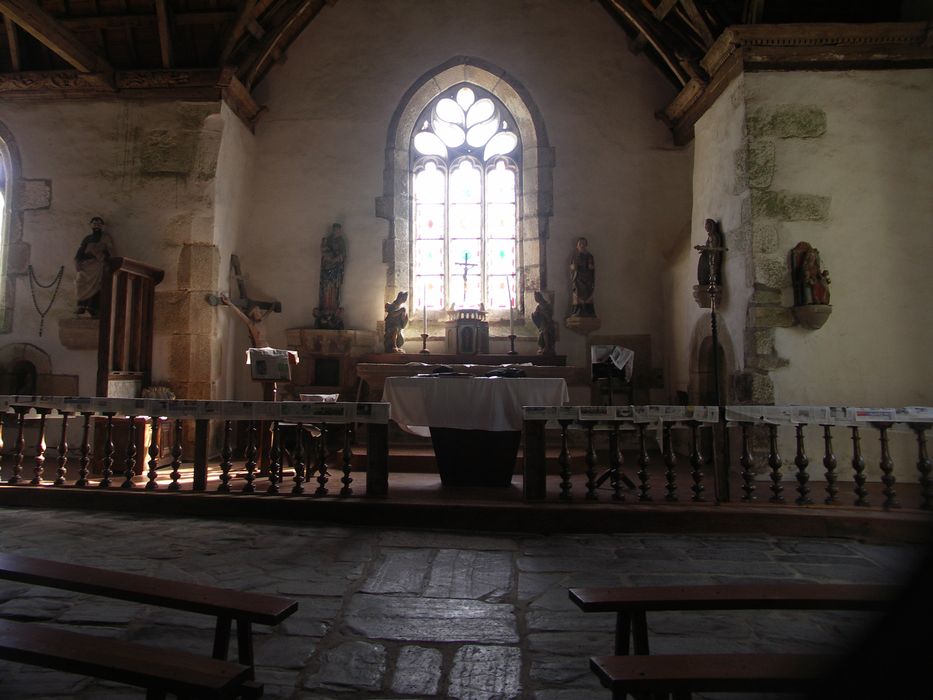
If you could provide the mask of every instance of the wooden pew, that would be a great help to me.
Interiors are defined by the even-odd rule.
[[[146,688],[148,700],[164,698],[168,692],[181,697],[204,698],[256,698],[262,695],[262,686],[252,682],[252,669],[248,666],[170,649],[145,646],[140,644],[29,623],[0,620],[0,659],[46,667],[66,672],[93,676]]]
[[[810,689],[832,668],[830,656],[807,654],[691,654],[650,656],[647,626],[647,611],[781,610],[847,610],[878,611],[888,609],[902,589],[896,586],[849,584],[780,583],[764,584],[590,588],[570,588],[569,598],[585,612],[616,612],[614,656],[591,657],[590,666],[605,687],[612,689],[615,698],[624,698],[627,693],[658,692],[688,697],[691,691],[723,692],[728,691],[776,691]]]
[[[691,692],[800,692],[813,691],[836,666],[838,659],[830,655],[808,654],[679,654],[675,655],[591,657],[589,665],[604,686],[612,690],[614,698],[624,698],[626,694],[649,694],[653,698],[659,694],[673,694],[674,698],[689,698]]]
[[[286,598],[189,583],[35,558],[21,555],[0,553],[0,578],[14,581],[96,595],[138,603],[182,610],[214,616],[216,621],[212,655],[214,659],[225,660],[228,653],[232,621],[237,622],[238,662],[252,670],[254,663],[251,623],[276,625],[297,610],[297,602]]]

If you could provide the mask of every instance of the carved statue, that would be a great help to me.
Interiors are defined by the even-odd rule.
[[[81,315],[86,313],[95,318],[99,315],[100,293],[105,265],[114,252],[113,240],[110,235],[103,230],[104,222],[102,218],[95,216],[90,221],[92,232],[83,239],[75,256],[76,275],[75,280],[77,303],[76,314]]]
[[[399,293],[393,302],[384,304],[386,313],[384,343],[385,352],[403,352],[404,337],[402,331],[408,324],[409,319],[406,307],[402,305],[407,301],[409,294],[403,291]]]
[[[795,305],[829,305],[830,301],[829,285],[830,281],[828,270],[822,268],[819,251],[806,242],[800,242],[791,250],[791,263]]]
[[[553,305],[544,291],[534,291],[534,297],[538,305],[532,314],[532,320],[538,330],[538,354],[551,356],[555,354],[557,327],[553,319]]]
[[[578,237],[570,264],[571,276],[571,301],[570,316],[596,316],[593,300],[595,286],[595,268],[594,257],[588,250],[588,240],[584,237]]]
[[[713,219],[706,219],[705,228],[708,236],[705,246],[696,246],[700,253],[697,270],[698,286],[707,287],[711,284],[718,285],[722,283],[721,273],[722,257],[724,246],[723,236],[717,221]]]
[[[342,231],[342,225],[334,223],[328,234],[322,239],[321,246],[320,280],[319,285],[319,307],[313,310],[315,318],[315,327],[321,329],[343,330],[344,326],[340,304],[340,289],[343,281],[347,251],[347,243]]]
[[[226,294],[220,294],[220,302],[232,310],[237,316],[246,326],[250,337],[251,347],[269,347],[264,327],[262,323],[265,315],[262,309],[257,305],[251,305],[245,314],[237,305],[232,303]]]

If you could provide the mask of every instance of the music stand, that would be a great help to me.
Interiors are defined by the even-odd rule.
[[[633,385],[631,380],[627,380],[625,368],[620,369],[608,358],[603,360],[591,362],[591,379],[595,385],[602,379],[606,380],[607,394],[607,406],[613,406],[612,387],[613,379],[619,379],[628,384],[629,402],[633,401]],[[618,477],[630,489],[636,489],[635,483],[620,470]],[[599,476],[595,483],[597,488],[603,484],[612,474],[608,468],[604,473]]]

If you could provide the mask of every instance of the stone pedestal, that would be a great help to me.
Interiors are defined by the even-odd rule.
[[[794,318],[800,326],[808,329],[815,330],[822,327],[831,313],[832,309],[831,305],[814,304],[810,305],[804,305],[794,306],[792,310]]]
[[[72,350],[97,350],[99,341],[99,319],[78,317],[59,320],[59,339],[63,346]]]
[[[286,331],[287,346],[298,353],[299,362],[292,370],[291,392],[297,400],[300,393],[340,393],[342,401],[355,399],[356,365],[361,356],[373,353],[376,347],[377,335],[372,331],[318,329],[310,328],[293,328]]]
[[[601,320],[595,316],[570,316],[565,318],[565,324],[568,329],[582,335],[588,335],[598,330],[601,326]]]

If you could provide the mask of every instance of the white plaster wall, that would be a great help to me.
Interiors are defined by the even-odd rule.
[[[515,77],[529,92],[541,114],[557,158],[554,173],[554,211],[547,243],[548,286],[556,292],[556,309],[562,317],[568,307],[569,258],[576,236],[587,235],[597,263],[596,309],[603,323],[600,333],[650,333],[654,341],[653,366],[660,366],[663,331],[662,284],[665,256],[690,213],[690,150],[673,147],[669,131],[653,116],[676,92],[647,58],[630,53],[627,38],[599,4],[584,0],[486,1],[472,0],[344,0],[324,9],[289,50],[288,61],[277,67],[256,91],[256,99],[268,108],[256,129],[256,180],[248,230],[261,234],[241,241],[241,256],[262,294],[283,300],[283,313],[268,318],[272,338],[284,341],[285,328],[313,325],[312,309],[318,304],[319,242],[334,220],[342,223],[350,245],[342,302],[348,327],[373,331],[382,319],[386,269],[381,255],[389,224],[374,215],[374,200],[383,193],[382,178],[389,121],[405,91],[423,74],[457,55],[474,56],[493,63]],[[562,327],[558,349],[572,363],[582,364],[586,339]]]
[[[744,333],[746,309],[751,288],[747,279],[743,223],[747,217],[748,190],[736,170],[736,156],[745,146],[744,77],[738,76],[695,125],[693,176],[693,203],[689,229],[670,249],[667,273],[669,281],[665,296],[666,316],[669,321],[670,335],[666,355],[672,401],[676,391],[687,392],[690,385],[691,356],[697,352],[698,340],[710,335],[710,309],[700,309],[693,297],[693,287],[697,282],[698,252],[693,248],[706,242],[705,220],[709,218],[719,221],[728,250],[723,261],[724,291],[718,314],[720,343],[726,348],[727,374],[742,369],[744,361]]]
[[[781,249],[788,251],[801,239],[819,248],[824,265],[830,271],[832,314],[821,330],[777,329],[776,338],[777,353],[791,362],[787,368],[772,372],[777,403],[904,406],[933,404],[933,306],[933,276],[929,273],[933,257],[933,172],[930,166],[933,149],[933,70],[821,72],[817,73],[764,73],[746,75],[748,107],[813,104],[826,112],[827,130],[820,139],[777,139],[775,179],[771,187],[831,197],[829,219],[823,222],[784,222],[779,231]],[[786,302],[793,303],[788,289]]]
[[[232,283],[229,279],[230,254],[238,254],[241,239],[247,239],[255,233],[244,224],[253,203],[253,186],[255,175],[255,143],[253,135],[225,104],[219,116],[223,135],[218,155],[213,197],[214,201],[214,241],[218,248],[220,267],[218,277],[221,289],[225,289]],[[238,369],[243,362],[242,349],[250,346],[246,327],[235,319],[233,313],[219,308],[215,320],[218,342],[219,361],[214,365],[215,377],[211,378],[218,383],[218,396],[229,397],[236,393],[235,382],[238,376]],[[254,296],[251,287],[252,277],[247,283],[247,292]],[[241,261],[241,265],[248,271],[250,261]],[[244,383],[243,391],[249,390]]]
[[[65,270],[61,289],[46,320],[43,336],[38,337],[39,317],[32,304],[27,276],[18,277],[12,333],[0,336],[0,344],[24,342],[36,345],[51,356],[54,373],[79,374],[79,391],[93,394],[98,358],[95,350],[71,351],[59,344],[58,320],[71,317],[75,307],[73,258],[83,237],[90,231],[88,222],[93,215],[103,216],[114,239],[117,255],[134,258],[167,271],[159,290],[176,287],[175,267],[182,242],[202,236],[199,218],[207,204],[204,196],[214,169],[210,147],[201,137],[205,117],[216,105],[178,103],[54,100],[45,102],[5,102],[0,105],[0,119],[15,140],[23,163],[19,178],[51,181],[51,202],[48,208],[25,211],[23,241],[31,246],[31,262],[40,281],[49,282],[63,264]],[[162,132],[166,140],[159,151],[169,162],[184,151],[186,142],[192,170],[186,175],[176,172],[144,172],[141,163],[146,145],[153,132]],[[166,368],[164,353],[155,353],[154,381],[164,380]],[[40,289],[40,304],[44,307],[51,293]]]

